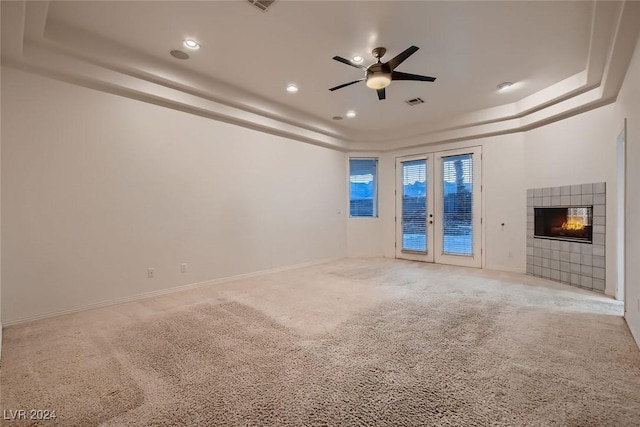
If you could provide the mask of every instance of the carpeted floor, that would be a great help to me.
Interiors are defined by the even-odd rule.
[[[57,419],[39,425],[175,426],[251,425],[548,426],[640,426],[640,352],[621,317],[623,305],[605,296],[523,275],[392,260],[343,260],[17,326],[5,328],[1,374],[2,410],[33,409],[56,410]],[[28,422],[3,421],[7,425],[33,425]]]

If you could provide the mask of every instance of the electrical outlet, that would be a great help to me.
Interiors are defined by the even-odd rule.
[[[154,269],[152,268],[148,268],[148,278],[154,278]]]
[[[187,265],[186,263],[182,263],[181,266],[181,273],[186,273],[187,271]]]

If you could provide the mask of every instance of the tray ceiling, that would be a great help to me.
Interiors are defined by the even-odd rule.
[[[525,128],[558,116],[556,111],[537,120],[531,115],[565,102],[564,112],[600,102],[604,98],[584,95],[603,84],[617,46],[623,55],[637,38],[638,29],[624,40],[619,36],[624,14],[638,17],[638,6],[614,2],[556,1],[552,2],[312,1],[277,1],[264,13],[245,0],[230,1],[153,1],[131,2],[87,1],[21,2],[22,8],[3,2],[3,59],[10,63],[81,83],[185,110],[211,109],[211,117],[218,118],[230,113],[230,121],[252,121],[257,128],[268,126],[282,133],[293,132],[320,143],[360,149],[372,144],[407,145],[418,140],[433,142],[463,137],[469,128],[499,123],[507,127]],[[349,58],[360,54],[366,66],[374,61],[369,51],[378,45],[387,48],[386,61],[413,44],[421,49],[399,66],[398,71],[438,77],[435,83],[395,81],[387,88],[387,99],[379,102],[374,91],[359,83],[331,93],[328,88],[363,77],[363,72],[332,60],[333,55]],[[22,13],[25,26],[6,25],[7,16]],[[188,51],[181,42],[190,37],[202,44],[198,51]],[[188,60],[178,60],[168,53],[176,48],[190,55]],[[506,80],[516,84],[502,92],[496,86]],[[412,107],[404,101],[418,97],[426,102]],[[117,77],[123,75],[136,80],[126,87]],[[300,90],[292,95],[284,88],[294,82]],[[355,118],[345,118],[348,109],[358,112]],[[105,69],[103,75],[89,69]]]

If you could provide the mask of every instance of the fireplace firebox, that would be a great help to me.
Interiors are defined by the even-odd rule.
[[[534,237],[541,238],[561,240],[578,241],[584,243],[592,243],[592,224],[593,206],[572,206],[570,207],[539,207],[534,208]]]

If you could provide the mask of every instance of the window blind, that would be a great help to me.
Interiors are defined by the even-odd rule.
[[[444,254],[473,256],[473,157],[471,153],[462,155],[452,156],[442,158],[444,203],[443,210],[443,240],[442,245]]]
[[[350,217],[377,217],[377,159],[373,158],[364,158],[362,159],[350,159]]]
[[[427,167],[426,160],[402,162],[403,185],[402,204],[402,230],[403,244],[402,249],[408,251],[427,252],[427,234],[426,223],[427,201],[427,185],[426,181]]]

